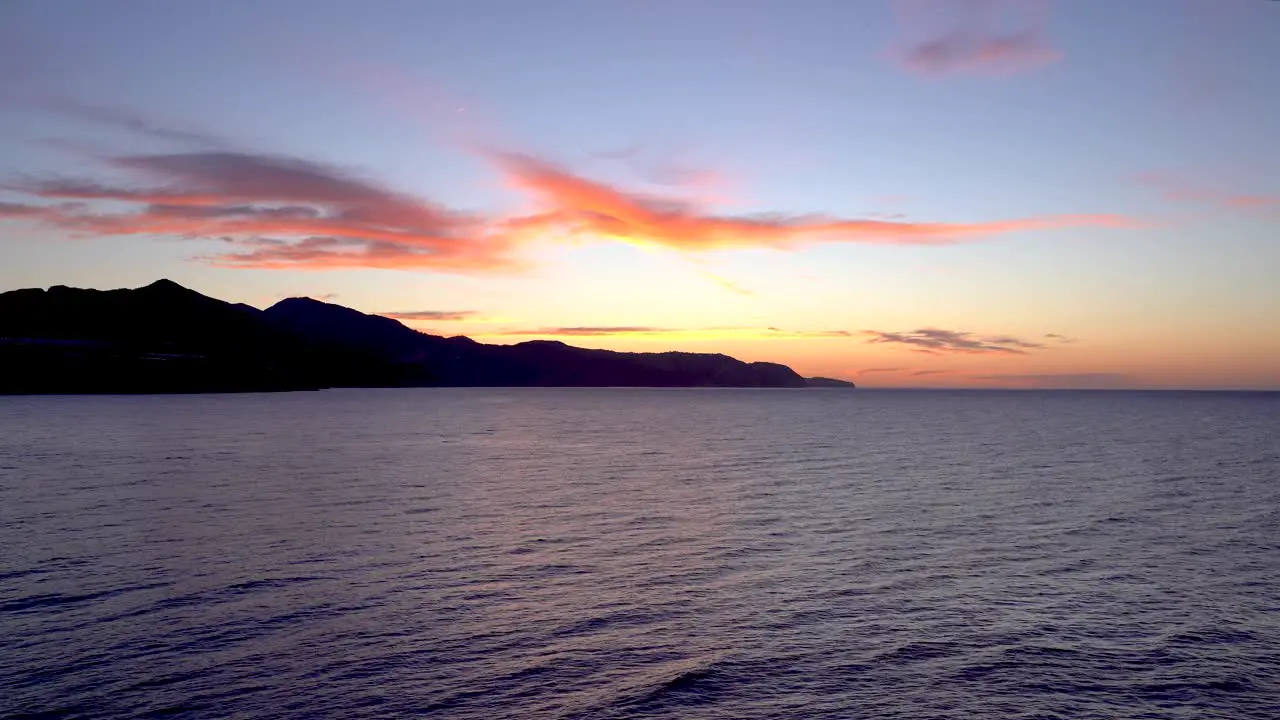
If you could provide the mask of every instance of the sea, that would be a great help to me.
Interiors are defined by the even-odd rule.
[[[661,389],[363,389],[279,394],[0,397],[0,718],[29,718],[856,719],[1280,719],[1280,393]]]

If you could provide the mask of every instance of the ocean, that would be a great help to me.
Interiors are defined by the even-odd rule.
[[[413,389],[198,396],[0,397],[0,717],[9,718],[617,718],[1023,718],[1280,719],[1280,393],[1210,393],[625,389]]]

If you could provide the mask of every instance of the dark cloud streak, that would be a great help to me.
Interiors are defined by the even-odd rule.
[[[209,148],[221,148],[230,146],[228,142],[214,135],[194,129],[180,129],[156,124],[139,115],[122,108],[107,105],[88,103],[65,97],[46,97],[39,104],[54,112],[79,120],[122,130],[153,139]]]
[[[885,332],[873,330],[864,331],[871,338],[866,341],[875,344],[894,344],[905,345],[916,351],[931,354],[957,353],[962,354],[1004,354],[1017,355],[1026,354],[1028,350],[1044,349],[1045,345],[1005,335],[991,336],[981,336],[968,332],[947,330],[935,328],[922,328],[908,332]]]
[[[27,204],[6,202],[0,202],[0,218],[16,218],[31,217],[40,215],[45,211],[41,207]]]
[[[652,326],[570,326],[509,330],[499,334],[506,335],[531,336],[598,336],[631,334],[640,335],[735,332],[756,333],[768,338],[846,338],[855,335],[849,331],[839,330],[794,331],[773,327],[721,327],[699,328],[679,328]]]
[[[578,326],[576,327],[548,327],[524,330],[512,330],[501,333],[507,335],[547,336],[603,336],[625,334],[661,334],[681,332],[679,329],[642,326]]]
[[[448,311],[424,310],[417,311],[382,312],[378,314],[384,317],[400,320],[417,321],[462,321],[470,319],[477,315],[477,311]]]
[[[888,373],[896,373],[902,371],[904,368],[892,367],[876,367],[872,368],[868,368],[857,371],[857,375],[866,375]]]

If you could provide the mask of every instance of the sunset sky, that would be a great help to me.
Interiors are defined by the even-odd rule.
[[[5,0],[0,3],[0,290],[38,286],[137,287],[163,276],[215,297],[265,307],[285,296],[309,296],[393,317],[424,331],[506,343],[546,337],[592,348],[721,352],[878,387],[1280,388],[1280,1],[1256,0],[264,0],[253,3],[156,0]]]

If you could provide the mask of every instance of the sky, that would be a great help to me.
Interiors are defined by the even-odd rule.
[[[247,2],[145,0],[1,0],[0,5],[0,287],[137,287],[164,277],[220,299],[263,307],[289,296],[308,296],[391,317],[426,332],[504,343],[543,339],[617,350],[718,352],[875,387],[1280,389],[1280,92],[1280,2],[1269,0],[266,0]]]

